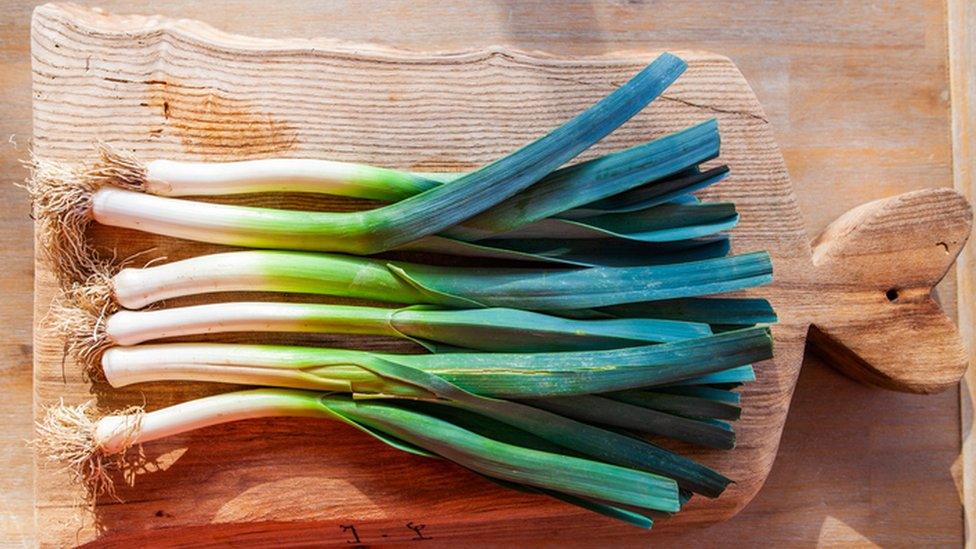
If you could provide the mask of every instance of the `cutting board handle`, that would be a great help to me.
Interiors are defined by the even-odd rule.
[[[958,330],[933,297],[933,288],[946,274],[967,240],[972,228],[972,210],[965,198],[950,189],[938,188],[912,192],[868,203],[849,211],[831,224],[813,243],[813,259],[822,293],[815,297],[808,340],[814,351],[851,377],[867,383],[899,391],[922,393],[939,392],[957,383],[967,367],[967,356]]]

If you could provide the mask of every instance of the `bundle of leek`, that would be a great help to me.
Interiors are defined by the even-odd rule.
[[[700,202],[689,194],[724,178],[726,166],[702,170],[700,164],[718,155],[718,125],[710,121],[638,146],[564,168],[559,168],[641,110],[685,69],[682,61],[666,53],[613,93],[556,130],[512,154],[468,174],[444,175],[411,173],[360,165],[296,159],[259,160],[221,165],[149,161],[104,147],[95,165],[77,169],[35,160],[31,189],[43,247],[63,282],[74,283],[51,317],[94,378],[102,375],[115,387],[146,382],[189,380],[273,387],[210,397],[151,412],[95,417],[90,407],[56,407],[39,427],[44,438],[36,444],[73,466],[96,493],[109,488],[106,468],[131,445],[225,421],[267,416],[312,416],[344,421],[399,449],[452,460],[506,486],[539,492],[638,525],[650,527],[648,512],[674,513],[694,493],[717,498],[731,481],[719,473],[632,434],[647,433],[716,448],[731,448],[736,440],[729,423],[741,414],[734,386],[755,379],[751,363],[770,358],[773,346],[768,330],[754,325],[776,321],[770,305],[763,299],[703,297],[768,284],[773,274],[768,254],[761,252],[729,257],[728,231],[739,221],[733,204]],[[97,258],[83,234],[90,221],[199,241],[278,250],[223,253],[118,273]],[[139,345],[154,339],[229,331],[367,334],[405,338],[423,345],[430,353],[412,355],[314,347],[197,343]],[[380,200],[391,204],[354,213],[288,211],[186,201],[174,197],[269,191],[317,192]],[[404,304],[400,308],[294,303],[238,302],[131,312],[173,297],[238,291],[318,294]],[[372,254],[393,249],[560,263],[559,267],[470,269],[318,253],[327,251]]]
[[[111,488],[109,472],[118,464],[113,458],[133,445],[214,424],[257,417],[288,416],[322,417],[346,422],[403,451],[444,457],[513,488],[530,489],[639,526],[650,527],[653,521],[646,510],[676,512],[692,493],[717,498],[732,481],[714,470],[628,433],[648,433],[715,448],[731,448],[736,440],[727,420],[739,417],[735,394],[719,389],[755,379],[749,362],[770,359],[772,349],[768,329],[750,328],[657,345],[589,352],[402,355],[333,349],[230,344],[167,344],[109,348],[101,359],[106,377],[114,387],[150,381],[191,380],[281,387],[217,395],[145,414],[138,412],[96,419],[88,408],[54,407],[39,428],[43,437],[37,444],[54,459],[74,464],[79,477],[97,492]],[[590,483],[570,482],[578,475],[590,476]],[[527,459],[541,468],[527,467]]]
[[[159,344],[108,348],[100,359],[100,372],[113,387],[156,381],[185,380],[256,385],[419,399],[435,392],[415,383],[405,384],[389,371],[392,366],[425,372],[478,395],[510,399],[532,399],[533,405],[569,415],[608,425],[627,420],[629,428],[709,446],[730,447],[735,438],[729,426],[704,423],[690,418],[737,419],[737,401],[731,404],[725,394],[693,393],[683,399],[679,389],[665,386],[676,383],[710,385],[734,375],[745,381],[754,375],[748,363],[770,358],[771,344],[766,329],[749,328],[662,344],[593,351],[519,353],[446,353],[410,355],[308,347],[198,343]],[[615,404],[584,395],[600,393],[623,404]],[[632,390],[662,386],[656,392]],[[644,407],[656,412],[636,410]]]
[[[715,471],[647,442],[544,410],[568,406],[567,398],[553,399],[554,394],[574,395],[681,381],[707,382],[710,375],[746,361],[770,358],[770,340],[767,330],[755,328],[663,345],[600,352],[505,355],[485,354],[408,356],[319,349],[244,346],[184,345],[112,349],[103,357],[107,375],[119,384],[160,379],[196,379],[329,389],[329,394],[267,389],[212,397],[144,415],[110,416],[95,423],[83,409],[54,408],[41,428],[51,455],[77,463],[86,481],[106,486],[104,458],[134,444],[220,422],[278,415],[319,416],[350,422],[397,448],[409,450],[413,444],[491,477],[568,495],[673,512],[676,506],[665,509],[634,504],[635,499],[616,499],[556,482],[583,462],[563,458],[578,455],[592,468],[610,467],[617,481],[650,473],[669,485],[674,498],[678,488],[712,497],[720,495],[730,481]],[[628,427],[630,407],[656,419],[649,431],[704,444],[722,446],[722,425],[630,406],[585,409],[569,405],[588,421]],[[536,477],[507,459],[518,452],[561,469],[549,477]],[[472,391],[511,398],[542,397],[529,400],[532,405],[475,395]],[[405,423],[389,423],[378,419],[385,414],[412,418]],[[303,363],[316,365],[312,371],[289,377]],[[380,397],[426,402],[430,404],[375,401]],[[356,401],[334,395],[340,389],[361,397]],[[504,466],[484,470],[482,460],[490,460]],[[646,483],[629,486],[637,494],[646,493]],[[593,509],[621,519],[617,511],[597,507]],[[545,454],[530,452],[541,444],[549,449]],[[567,370],[566,364],[578,362],[584,366]],[[481,449],[473,455],[460,449]],[[714,357],[707,367],[701,359]]]

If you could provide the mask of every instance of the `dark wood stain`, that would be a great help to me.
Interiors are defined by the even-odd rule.
[[[245,158],[268,156],[291,150],[297,142],[297,132],[294,127],[277,120],[253,101],[234,97],[222,91],[167,79],[149,81],[149,107],[158,111],[165,120],[165,133],[171,132],[177,136],[187,152],[202,159],[225,160],[236,157]]]

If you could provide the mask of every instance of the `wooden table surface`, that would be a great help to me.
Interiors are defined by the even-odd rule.
[[[544,1],[442,2],[429,1],[333,2],[219,0],[212,2],[98,2],[112,12],[151,12],[203,20],[223,30],[259,36],[325,36],[423,50],[465,50],[499,44],[566,55],[653,48],[707,49],[730,56],[751,82],[772,123],[792,176],[809,234],[815,234],[840,213],[863,202],[919,188],[952,185],[946,17],[944,1],[745,1],[730,9],[726,2],[565,2],[557,8]],[[818,544],[959,545],[963,538],[959,404],[955,390],[931,397],[896,394],[858,385],[809,357],[799,380],[777,461],[762,493],[732,522],[664,541],[808,546]],[[31,436],[31,225],[24,193],[11,185],[25,176],[17,161],[25,156],[30,134],[30,60],[28,30],[33,1],[7,0],[0,18],[0,195],[5,212],[0,218],[0,316],[6,335],[0,342],[0,472],[0,545],[31,545],[34,531],[30,456],[21,443]],[[953,280],[941,287],[944,306],[955,309]]]

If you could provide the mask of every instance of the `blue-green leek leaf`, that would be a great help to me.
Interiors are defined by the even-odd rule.
[[[685,262],[722,257],[728,254],[730,248],[727,235],[716,234],[707,237],[690,240],[667,242],[646,242],[632,239],[611,237],[588,239],[538,238],[528,239],[493,238],[474,242],[468,242],[437,236],[424,238],[399,248],[401,251],[485,259],[520,261],[582,267],[604,266],[617,267],[654,265]]]
[[[445,268],[395,265],[390,263],[391,270],[426,294],[427,299],[507,306],[550,311],[601,307],[598,312],[622,319],[631,311],[628,305],[606,307],[614,302],[622,304],[724,293],[766,284],[772,280],[772,264],[765,251],[748,254],[682,263],[630,268],[598,268],[562,271],[521,269],[495,270],[489,278],[486,270],[474,269],[466,273],[452,271],[452,276],[444,276]],[[661,317],[668,318],[696,313],[707,322],[713,319],[707,308],[693,303],[668,301],[676,310],[668,317],[666,306]],[[741,302],[716,301],[716,311],[712,315],[722,315],[728,308],[737,315],[722,316],[720,320],[741,319]],[[752,300],[747,303],[751,314],[757,309],[764,313],[763,300]],[[654,308],[651,304],[640,303],[640,307]],[[653,317],[654,313],[640,316]]]
[[[675,388],[674,392],[666,388],[657,388],[646,390],[638,390],[610,393],[606,396],[612,399],[632,405],[695,418],[707,418],[733,420],[739,419],[741,411],[736,397],[727,396],[738,394],[711,388],[683,387]],[[734,398],[736,402],[730,402],[727,398]]]
[[[593,239],[632,240],[646,242],[666,242],[696,239],[732,229],[738,222],[739,218],[732,203],[700,203],[696,204],[665,204],[639,211],[624,213],[609,213],[578,220],[567,220],[556,218],[548,218],[480,242],[488,246],[500,239]]]
[[[729,173],[729,167],[724,165],[701,172],[697,169],[687,170],[668,179],[653,182],[618,194],[559,214],[559,218],[576,219],[611,213],[624,213],[642,210],[661,204],[669,203],[678,204],[697,204],[701,201],[690,193],[703,189],[724,179]]]
[[[484,475],[506,481],[553,490],[585,498],[593,498],[614,503],[673,512],[680,508],[677,489],[672,480],[654,474],[599,461],[546,452],[500,442],[461,428],[445,420],[398,406],[395,402],[370,400],[358,401],[336,396],[322,395],[319,402],[332,413],[448,459]]]
[[[755,373],[752,365],[744,365],[739,367],[700,376],[685,379],[667,384],[667,386],[719,385],[728,384],[736,385],[749,382],[756,381]]]
[[[392,362],[372,367],[380,375],[419,387],[431,392],[444,402],[501,421],[552,442],[606,462],[656,473],[676,480],[679,486],[710,497],[718,497],[731,481],[713,470],[645,441],[596,427],[543,410],[515,402],[478,396],[462,389],[443,378],[433,374]]]
[[[732,449],[735,444],[735,435],[730,429],[717,425],[688,417],[683,417],[658,408],[632,404],[624,400],[595,395],[582,395],[580,396],[545,398],[527,400],[527,404],[582,421],[667,437],[707,447],[722,449]]]
[[[438,233],[498,204],[532,185],[606,136],[641,110],[668,87],[686,68],[686,63],[674,55],[664,53],[629,81],[574,118],[543,137],[500,159],[454,181],[381,208],[365,212],[366,224],[370,229],[366,249],[372,252],[388,250],[428,235]]]
[[[603,199],[679,172],[718,155],[720,145],[716,121],[713,119],[673,134],[602,157],[562,169],[536,184],[442,234],[460,240],[477,240],[555,215],[570,209]],[[669,181],[661,185],[661,193],[672,192],[689,193],[703,183],[686,180],[676,184]]]
[[[703,322],[715,325],[740,325],[771,324],[777,322],[777,317],[771,305],[767,300],[759,298],[692,298],[682,299],[659,300],[652,302],[635,302],[599,308],[600,313],[619,318],[627,317],[634,318],[646,317]]]

